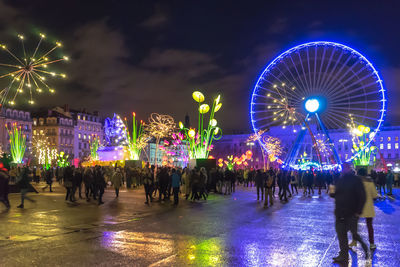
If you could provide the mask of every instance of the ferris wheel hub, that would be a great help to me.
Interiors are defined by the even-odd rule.
[[[320,105],[319,101],[317,99],[313,98],[306,100],[305,105],[306,110],[311,113],[313,113],[317,111],[319,109]]]

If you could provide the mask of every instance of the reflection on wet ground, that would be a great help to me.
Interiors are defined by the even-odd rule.
[[[163,203],[155,203],[150,207],[143,205],[143,191],[123,192],[119,199],[115,199],[111,192],[106,193],[106,205],[99,207],[93,203],[80,202],[73,206],[68,205],[57,195],[35,196],[38,202],[25,210],[12,209],[8,212],[0,212],[0,266],[189,266],[332,266],[332,258],[338,252],[338,244],[334,229],[333,200],[326,195],[309,197],[297,195],[287,204],[282,204],[277,201],[273,207],[263,208],[262,203],[256,201],[254,188],[239,188],[233,196],[211,195],[207,202],[193,203],[182,201],[178,208],[171,207],[169,202]],[[395,190],[398,199],[383,199],[376,203],[375,237],[378,248],[371,261],[365,261],[362,250],[359,245],[351,254],[349,266],[400,266],[400,256],[397,250],[400,243],[400,210],[399,191]],[[365,219],[360,221],[360,231],[364,240],[368,241]]]

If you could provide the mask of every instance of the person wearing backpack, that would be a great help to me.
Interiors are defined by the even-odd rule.
[[[265,200],[264,207],[268,207],[268,201],[270,206],[274,205],[273,204],[273,196],[274,178],[270,171],[269,173],[264,173],[265,177]]]

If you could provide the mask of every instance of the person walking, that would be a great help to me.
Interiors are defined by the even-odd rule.
[[[343,263],[347,263],[349,258],[348,252],[349,246],[347,234],[349,230],[352,234],[354,240],[360,242],[365,253],[365,258],[368,259],[369,257],[368,247],[357,232],[359,216],[361,215],[366,199],[366,194],[361,178],[353,174],[350,163],[343,163],[343,172],[341,176],[338,180],[335,187],[331,186],[331,190],[330,195],[335,198],[335,216],[336,220],[335,225],[339,243],[340,251],[338,256],[333,258],[334,262]]]
[[[370,250],[375,250],[376,246],[374,242],[374,238],[373,219],[375,216],[374,200],[378,197],[377,192],[373,181],[370,176],[367,175],[367,171],[364,167],[358,170],[358,175],[361,177],[366,194],[366,201],[362,212],[359,218],[365,218],[367,226],[370,246]],[[353,247],[357,245],[357,243],[354,239],[348,246]]]
[[[73,171],[70,165],[69,167],[65,167],[64,174],[64,185],[66,189],[66,195],[65,199],[66,201],[68,200],[72,202],[74,202],[75,201],[73,197],[73,184],[74,180],[73,175]]]
[[[387,194],[388,196],[392,196],[392,189],[394,181],[394,176],[391,170],[388,170],[388,173],[386,177],[386,182]]]
[[[10,205],[8,197],[9,191],[9,177],[8,170],[4,167],[3,163],[0,163],[0,201],[5,205],[7,209],[10,209]]]
[[[270,172],[266,173],[264,173],[265,177],[265,200],[264,207],[268,207],[268,202],[271,207],[273,204],[273,200],[272,189],[274,185],[274,179]]]
[[[264,183],[263,178],[264,178],[260,169],[258,170],[257,170],[255,178],[255,183],[257,191],[257,201],[259,201],[260,199],[260,193],[261,191],[261,201],[265,200],[264,199]]]
[[[22,170],[19,177],[17,181],[17,185],[19,186],[21,194],[21,204],[16,208],[24,208],[24,200],[26,199],[30,201],[30,202],[34,202],[36,201],[32,199],[26,196],[26,195],[28,192],[30,187],[29,176],[29,170],[27,166],[25,166]]]
[[[291,179],[290,183],[291,187],[291,192],[293,196],[294,194],[294,188],[296,192],[297,195],[298,193],[297,187],[298,183],[298,177],[299,175],[297,171],[292,171],[291,174]]]
[[[50,168],[44,172],[46,184],[46,186],[42,188],[42,192],[43,191],[49,187],[49,191],[52,192],[53,192],[52,190],[53,174],[52,169]]]
[[[154,172],[152,171],[147,167],[146,166],[143,176],[144,176],[143,181],[145,192],[146,200],[145,204],[148,204],[153,201],[152,193],[154,184],[154,177],[153,179]]]
[[[187,200],[189,198],[190,194],[191,187],[190,180],[190,173],[188,168],[187,167],[183,170],[182,179],[183,184],[184,182],[185,199]]]
[[[106,182],[104,177],[104,173],[101,167],[97,165],[95,169],[94,180],[96,191],[96,193],[98,201],[98,205],[101,205],[105,203],[102,200],[102,199],[106,185]]]
[[[112,177],[112,183],[114,187],[116,196],[118,199],[119,195],[119,190],[122,185],[123,177],[120,167],[119,169],[118,167]]]
[[[171,179],[172,179],[171,185],[173,190],[174,200],[174,201],[173,205],[177,206],[179,202],[179,189],[180,187],[181,179],[178,173],[177,173],[175,169],[172,169]]]

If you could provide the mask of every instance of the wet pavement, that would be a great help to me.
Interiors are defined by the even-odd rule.
[[[287,205],[277,201],[273,207],[265,208],[257,201],[254,188],[246,188],[238,187],[236,193],[230,196],[211,194],[207,202],[193,203],[182,200],[177,208],[173,207],[170,202],[152,204],[150,207],[143,204],[144,200],[143,190],[122,190],[118,200],[110,189],[106,191],[104,205],[98,206],[93,202],[79,201],[75,204],[64,202],[63,188],[57,187],[54,193],[29,194],[37,203],[26,202],[24,211],[16,208],[19,203],[19,195],[13,193],[10,197],[12,208],[8,211],[0,205],[0,266],[196,266],[334,266],[331,259],[338,253],[338,244],[334,229],[333,200],[326,195],[307,197],[296,195]],[[400,242],[400,192],[397,188],[395,192],[397,199],[385,199],[376,203],[377,216],[374,222],[377,249],[371,261],[365,261],[360,245],[352,252],[350,266],[400,266],[400,254],[398,246]],[[365,220],[360,221],[360,231],[364,240],[368,241]]]

